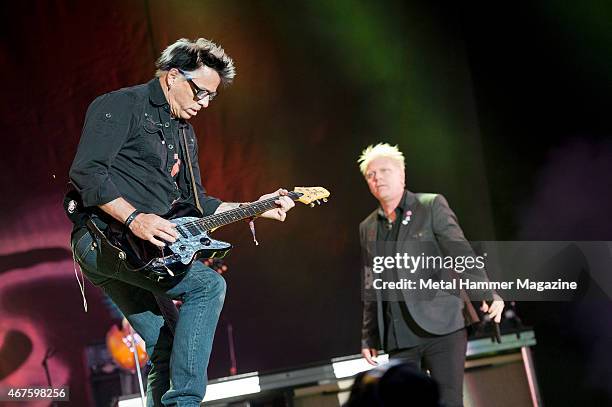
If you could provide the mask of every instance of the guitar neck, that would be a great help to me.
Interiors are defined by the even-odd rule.
[[[279,200],[279,196],[274,196],[274,197],[244,205],[238,208],[212,215],[204,217],[195,222],[201,228],[207,231],[236,222],[241,220],[258,216],[267,211],[278,207],[275,201]],[[296,192],[289,192],[287,196],[295,201],[304,194]]]

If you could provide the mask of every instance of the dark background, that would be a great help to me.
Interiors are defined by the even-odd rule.
[[[48,346],[58,351],[50,363],[54,382],[70,384],[72,405],[88,405],[83,347],[102,340],[112,321],[96,289],[87,284],[88,314],[83,312],[68,244],[70,226],[59,207],[86,108],[101,93],[147,81],[153,76],[155,60],[163,48],[180,37],[205,37],[219,42],[236,61],[238,77],[193,123],[199,138],[203,179],[210,194],[228,201],[247,201],[280,187],[323,185],[333,193],[329,203],[315,209],[295,207],[284,224],[257,221],[260,246],[254,247],[245,224],[232,225],[214,235],[236,245],[229,259],[228,292],[209,369],[210,378],[228,375],[226,324],[233,324],[239,372],[279,369],[359,352],[360,304],[358,224],[375,206],[355,162],[365,146],[381,141],[398,144],[406,155],[407,185],[414,191],[444,193],[470,240],[610,240],[612,128],[607,112],[612,90],[611,3],[542,1],[493,5],[480,0],[459,6],[452,2],[315,0],[306,2],[240,1],[135,1],[123,2],[31,1],[3,3],[0,48],[2,88],[0,124],[4,130],[0,177],[0,384],[45,384],[40,362]],[[612,402],[612,307],[608,297],[573,303],[520,303],[517,310],[536,331],[535,363],[546,405],[604,405]]]

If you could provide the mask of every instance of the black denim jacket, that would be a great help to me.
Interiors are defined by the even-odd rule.
[[[76,155],[70,170],[70,179],[80,194],[85,207],[97,207],[121,196],[142,212],[165,214],[175,200],[194,202],[189,173],[183,153],[182,131],[186,132],[187,146],[191,159],[201,206],[205,215],[213,214],[222,201],[206,195],[200,177],[197,140],[192,126],[183,120],[171,119],[169,107],[158,79],[154,78],[148,83],[107,93],[95,99],[88,108],[84,126]],[[172,178],[171,173],[175,154],[179,154],[181,165],[178,175]]]

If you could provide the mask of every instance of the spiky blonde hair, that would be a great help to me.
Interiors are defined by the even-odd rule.
[[[369,146],[363,150],[358,160],[359,167],[361,172],[365,176],[368,165],[376,158],[384,157],[389,158],[397,162],[403,170],[405,169],[404,156],[402,152],[399,149],[397,145],[393,146],[387,143],[377,143],[379,144]]]

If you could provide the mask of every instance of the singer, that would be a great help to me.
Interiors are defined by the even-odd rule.
[[[383,301],[381,296],[377,296],[377,301],[364,301],[361,352],[369,363],[375,365],[375,358],[379,349],[383,348],[391,357],[408,361],[420,368],[424,365],[438,384],[442,405],[449,407],[463,406],[463,378],[467,340],[466,326],[479,320],[469,300],[452,295],[439,295],[427,300],[410,301],[410,293],[415,290],[402,290],[404,301]],[[404,157],[397,147],[384,143],[370,146],[363,151],[358,161],[371,193],[380,205],[360,225],[360,241],[365,260],[368,256],[369,243],[376,241],[397,242],[398,252],[403,251],[402,242],[423,239],[432,240],[442,254],[456,257],[457,242],[463,242],[469,247],[455,215],[442,195],[409,192],[405,187],[405,172]],[[497,322],[501,319],[504,303],[494,292],[490,291],[487,296],[491,301],[483,301],[481,309]],[[407,404],[411,395],[407,394]],[[378,253],[369,253],[372,257]]]

